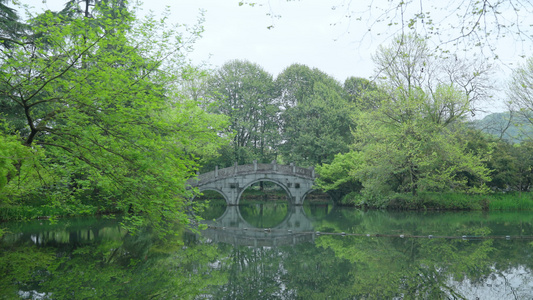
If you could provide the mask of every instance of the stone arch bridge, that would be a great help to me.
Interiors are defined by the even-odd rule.
[[[217,191],[225,198],[227,205],[238,205],[242,194],[248,187],[255,183],[263,181],[269,181],[275,183],[285,190],[292,205],[302,205],[305,198],[309,193],[313,191],[312,187],[314,182],[315,176],[314,168],[304,168],[298,167],[291,163],[290,165],[279,165],[274,162],[267,164],[261,164],[254,160],[254,164],[240,165],[236,164],[231,167],[220,169],[217,168],[213,171],[198,175],[197,178],[189,180],[189,184],[194,187],[198,187],[200,192],[210,190]]]

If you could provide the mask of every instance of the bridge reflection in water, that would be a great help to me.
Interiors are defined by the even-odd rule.
[[[207,229],[202,231],[201,235],[215,242],[246,246],[261,247],[271,247],[287,245],[292,245],[304,242],[313,242],[317,234],[313,230],[312,220],[305,215],[303,206],[299,206],[289,205],[287,214],[284,220],[279,224],[271,228],[259,228],[255,227],[246,221],[242,216],[238,206],[227,206],[225,213],[219,218],[213,221],[203,221],[202,223],[209,225]]]

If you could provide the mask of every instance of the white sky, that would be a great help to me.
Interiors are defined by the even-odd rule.
[[[195,22],[201,8],[205,10],[205,31],[202,38],[198,41],[190,57],[196,64],[206,60],[213,68],[233,59],[245,59],[258,64],[275,77],[294,62],[317,68],[334,77],[342,83],[347,78],[351,76],[370,78],[374,72],[371,57],[380,43],[388,43],[388,38],[395,33],[382,30],[383,35],[369,34],[363,22],[351,22],[345,16],[347,12],[346,4],[351,4],[353,9],[352,1],[342,0],[302,0],[298,1],[276,0],[258,0],[253,2],[267,3],[262,6],[251,7],[247,5],[239,6],[239,0],[146,0],[142,6],[144,11],[152,10],[158,15],[168,5],[171,12],[170,22],[190,24]],[[517,51],[513,43],[503,43],[500,47],[502,61],[515,65],[522,60],[517,55],[525,51]],[[66,0],[19,0],[23,2],[39,8],[47,7],[52,10],[57,10],[62,8]],[[500,68],[498,81],[502,84],[508,78],[511,68],[507,66]],[[281,19],[267,16],[268,12],[281,15]],[[500,110],[497,103],[492,110]],[[332,9],[334,5],[338,5],[336,9]],[[274,25],[272,29],[267,28]]]
[[[195,22],[201,8],[205,10],[205,31],[202,38],[196,43],[195,50],[190,56],[195,62],[206,61],[215,67],[233,59],[245,59],[258,64],[275,76],[295,62],[318,68],[342,82],[348,77],[353,76],[369,78],[372,74],[373,66],[370,56],[375,50],[379,43],[366,43],[362,48],[352,31],[357,30],[345,20],[340,24],[332,25],[342,20],[343,14],[331,9],[334,1],[312,0],[286,2],[286,0],[271,0],[269,5],[251,7],[247,5],[239,6],[239,0],[147,0],[142,6],[144,11],[152,10],[159,15],[168,5],[171,11],[171,22],[191,24]],[[46,8],[57,11],[63,7],[65,0],[21,0],[22,3],[26,3],[39,9]],[[282,18],[274,18],[267,15],[269,11],[281,14]],[[267,28],[274,25],[272,29]]]

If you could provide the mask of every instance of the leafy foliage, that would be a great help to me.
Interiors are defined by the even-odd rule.
[[[338,196],[344,196],[352,192],[360,192],[362,187],[361,182],[357,179],[355,174],[359,172],[364,163],[364,159],[361,152],[351,151],[350,152],[337,154],[334,159],[330,164],[324,164],[320,166],[317,166],[316,171],[319,177],[315,179],[315,183],[314,186],[319,189],[324,191],[333,192]]]
[[[259,65],[246,61],[234,60],[226,63],[215,72],[208,81],[208,96],[210,101],[214,103],[213,109],[218,113],[228,116],[230,123],[225,134],[232,137],[231,148],[226,148],[222,154],[223,159],[228,160],[223,166],[228,166],[236,162],[240,164],[250,163],[255,159],[262,162],[269,162],[276,157],[276,148],[279,143],[279,109],[277,103],[277,98],[272,75],[263,70]]]
[[[524,138],[530,140],[532,137],[529,129],[533,123],[533,57],[530,57],[524,65],[520,66],[513,71],[512,77],[507,90],[507,94],[511,110],[512,111],[519,116],[518,124],[522,124],[524,129],[520,133],[526,137]]]
[[[208,114],[199,107],[197,102],[179,98],[173,91],[173,83],[180,78],[175,70],[183,64],[181,33],[150,17],[139,23],[133,16],[113,7],[114,2],[98,2],[91,14],[98,17],[98,26],[93,26],[96,19],[89,17],[66,16],[48,11],[31,20],[36,38],[29,45],[17,47],[4,51],[0,68],[1,102],[3,107],[11,107],[11,114],[5,118],[15,128],[24,120],[24,125],[15,132],[23,140],[22,145],[40,150],[45,155],[32,166],[22,159],[13,163],[18,169],[17,180],[10,180],[6,188],[10,197],[19,194],[27,198],[29,190],[36,189],[38,197],[44,198],[58,206],[77,203],[91,204],[102,209],[128,213],[124,225],[134,230],[135,226],[150,221],[157,227],[170,219],[184,224],[190,222],[184,211],[193,192],[187,189],[186,179],[194,175],[197,168],[197,156],[215,152],[220,142],[217,133],[224,125],[224,118]]]
[[[476,96],[483,93],[475,92],[480,86],[464,91],[460,87],[460,82],[446,82],[433,81],[432,76],[426,75],[424,71],[432,68],[439,62],[433,60],[423,40],[412,36],[398,38],[391,48],[381,47],[374,58],[382,73],[379,88],[370,93],[374,100],[359,113],[355,114],[356,127],[354,131],[355,141],[353,153],[349,155],[355,160],[350,170],[343,177],[329,172],[337,166],[347,166],[344,162],[348,156],[337,156],[333,162],[325,168],[319,169],[319,175],[324,172],[328,181],[340,183],[352,180],[361,182],[364,196],[372,202],[371,207],[385,205],[389,194],[411,192],[414,196],[419,191],[462,191],[470,193],[482,193],[488,191],[485,182],[490,181],[489,172],[485,165],[486,156],[491,150],[490,146],[483,152],[474,152],[467,149],[468,143],[463,139],[464,129],[462,121],[470,110]],[[476,81],[477,75],[473,75],[472,81]],[[326,190],[333,186],[323,185]]]
[[[282,136],[284,143],[279,148],[284,160],[294,162],[303,166],[313,166],[331,162],[335,154],[348,152],[348,145],[352,142],[351,127],[354,125],[350,116],[352,110],[355,106],[346,100],[344,91],[337,81],[316,69],[311,69],[305,66],[296,64],[287,68],[277,77],[276,81],[281,91],[283,108],[282,117]]]

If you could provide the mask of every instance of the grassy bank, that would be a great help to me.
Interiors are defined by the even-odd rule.
[[[492,194],[490,200],[489,206],[489,210],[533,210],[533,193],[523,193],[502,193]]]
[[[358,193],[352,193],[345,196],[341,201],[340,205],[382,209],[426,210],[533,210],[533,193],[494,193],[483,195],[478,195],[459,193],[426,193],[428,192],[415,195],[409,194],[395,194],[384,197],[380,197],[379,199],[367,197]]]

